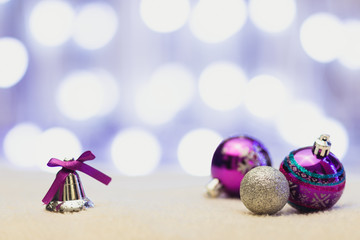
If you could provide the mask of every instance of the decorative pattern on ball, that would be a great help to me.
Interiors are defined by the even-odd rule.
[[[274,168],[267,166],[261,166],[253,169],[246,174],[241,183],[240,193],[241,199],[245,206],[251,211],[256,214],[274,214],[283,208],[287,202],[289,197],[289,185],[287,180],[283,174],[278,170]]]
[[[330,209],[340,198],[345,187],[346,178],[344,169],[340,161],[331,153],[324,157],[318,157],[313,152],[313,147],[305,147],[292,152],[284,159],[280,166],[280,170],[286,177],[290,186],[290,193],[289,204],[300,211],[306,212]]]
[[[232,137],[225,140],[218,146],[214,153],[211,168],[211,172],[213,179],[207,187],[207,191],[208,195],[215,197],[219,195],[221,191],[225,192],[229,195],[239,197],[239,192],[240,184],[246,173],[255,167],[260,166],[271,166],[271,160],[265,147],[258,141],[252,138],[245,136],[241,136],[237,137]]]

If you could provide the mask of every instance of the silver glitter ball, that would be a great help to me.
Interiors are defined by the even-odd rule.
[[[241,183],[240,192],[240,197],[245,206],[251,211],[256,214],[274,214],[283,208],[287,202],[290,194],[288,181],[282,173],[278,170],[274,168],[267,166],[260,166],[253,169],[246,174],[243,179]]]

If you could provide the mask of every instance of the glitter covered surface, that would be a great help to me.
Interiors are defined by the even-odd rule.
[[[289,197],[289,186],[287,180],[281,172],[271,167],[265,166],[261,166],[253,169],[245,175],[241,184],[240,193],[241,199],[245,206],[251,211],[257,214],[273,214],[277,212],[283,208],[287,202]]]

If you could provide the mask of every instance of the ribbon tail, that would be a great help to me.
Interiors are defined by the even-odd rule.
[[[48,191],[44,197],[42,201],[45,204],[49,204],[51,200],[52,200],[59,188],[63,186],[64,183],[66,178],[69,173],[64,173],[66,172],[59,171],[54,181]]]
[[[92,177],[106,185],[108,185],[112,179],[107,175],[92,167],[84,163],[82,163],[80,167],[76,170],[78,170]]]

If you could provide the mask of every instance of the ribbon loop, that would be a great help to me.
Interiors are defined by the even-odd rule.
[[[81,155],[77,160],[77,161],[81,161],[81,162],[89,160],[91,160],[95,159],[95,155],[92,155],[94,154],[90,151],[87,151],[82,154]]]
[[[46,166],[53,167],[63,167],[58,173],[53,183],[47,193],[43,199],[43,203],[48,204],[52,200],[56,193],[64,184],[66,178],[71,172],[80,171],[92,177],[106,185],[110,183],[111,179],[110,177],[96,169],[83,162],[95,159],[95,155],[93,155],[91,151],[86,151],[76,160],[66,161],[62,161],[55,158],[51,158]]]

